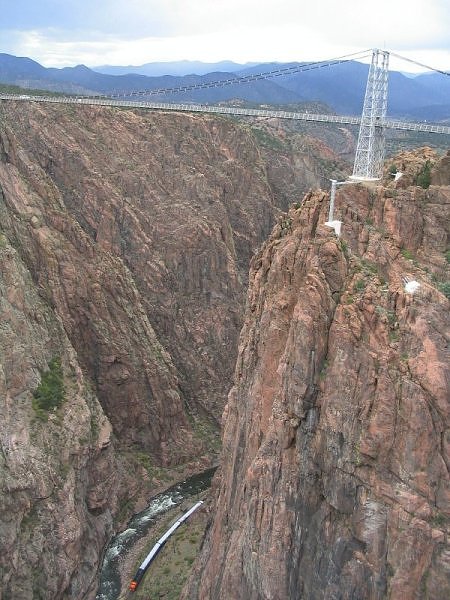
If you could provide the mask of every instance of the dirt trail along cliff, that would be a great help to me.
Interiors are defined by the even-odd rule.
[[[216,479],[216,513],[185,598],[198,598],[262,600],[309,599],[389,599],[445,598],[450,596],[450,491],[449,487],[450,445],[449,301],[450,179],[447,157],[440,162],[431,151],[404,154],[402,169],[413,175],[412,180],[373,187],[348,185],[337,195],[336,216],[344,222],[340,239],[326,226],[329,194],[311,193],[275,227],[269,240],[252,261],[245,323],[242,331],[234,383],[225,412],[221,474]],[[430,179],[446,185],[423,188],[411,184],[426,170],[426,159],[437,163]],[[415,294],[406,292],[405,283],[415,280],[421,285]]]

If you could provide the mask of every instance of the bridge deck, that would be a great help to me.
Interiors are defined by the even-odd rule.
[[[194,112],[235,115],[298,120],[314,122],[335,123],[341,124],[360,125],[361,117],[296,112],[290,111],[254,109],[247,108],[179,103],[169,103],[142,101],[131,101],[106,98],[100,98],[53,96],[43,96],[7,94],[0,94],[0,100],[9,100],[72,104],[97,105],[124,108],[136,108],[152,110]],[[443,134],[450,135],[450,126],[435,124],[408,122],[388,119],[379,124],[385,128]]]

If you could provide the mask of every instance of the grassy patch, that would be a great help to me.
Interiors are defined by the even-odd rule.
[[[361,259],[361,265],[364,272],[368,274],[374,275],[378,274],[378,270],[377,265],[365,259]]]
[[[415,184],[427,190],[431,182],[431,173],[432,163],[428,160],[427,160],[420,171],[417,175],[415,179]]]
[[[437,513],[436,515],[431,518],[431,522],[432,526],[439,528],[442,528],[447,525],[448,520],[449,520],[447,516],[445,514],[441,513]]]
[[[354,290],[357,292],[363,291],[364,290],[366,286],[366,282],[364,280],[360,279],[356,281],[354,285]]]
[[[322,366],[321,370],[319,374],[319,380],[323,381],[325,379],[327,370],[328,368],[328,361],[329,360],[325,359]]]
[[[259,144],[265,147],[278,151],[283,151],[284,147],[283,143],[277,138],[270,134],[266,131],[257,127],[252,127],[251,129],[254,136]]]
[[[339,240],[339,244],[342,251],[346,259],[348,259],[349,255],[348,245],[346,241],[341,238]]]

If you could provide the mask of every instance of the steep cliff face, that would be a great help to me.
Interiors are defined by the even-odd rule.
[[[286,212],[293,202],[300,199],[309,189],[328,188],[330,178],[343,179],[349,172],[349,165],[344,160],[354,153],[356,142],[351,132],[346,128],[325,127],[300,121],[294,122],[274,118],[250,123],[249,127],[259,144],[267,172],[267,179],[271,188],[276,205]]]
[[[26,259],[35,279],[56,306],[86,370],[95,381],[99,397],[120,437],[128,441],[137,439],[155,453],[165,453],[161,444],[173,443],[186,424],[179,388],[188,403],[192,401],[218,415],[225,396],[223,374],[231,372],[231,359],[221,349],[234,346],[242,308],[242,277],[251,254],[272,224],[274,209],[256,147],[232,125],[181,115],[139,117],[132,113],[90,109],[28,107],[24,110],[7,105],[3,133],[2,183],[11,235],[28,242],[23,244]]]
[[[242,318],[243,282],[250,256],[273,222],[275,211],[257,148],[249,136],[230,123],[176,115],[141,116],[127,112],[3,103],[0,130],[0,189],[2,324],[0,335],[2,377],[1,406],[2,489],[0,493],[1,589],[6,598],[53,597],[83,598],[94,581],[102,548],[111,531],[113,517],[147,482],[144,470],[132,461],[127,474],[125,460],[136,455],[146,464],[171,465],[192,459],[205,450],[200,433],[194,434],[186,409],[220,414],[237,344],[237,332]],[[64,402],[47,414],[32,406],[33,398],[53,358],[61,361],[65,388]],[[110,440],[112,430],[120,452],[119,461]]]
[[[449,297],[450,187],[397,187],[386,180],[385,187],[347,186],[337,194],[336,217],[344,221],[341,239],[325,226],[328,196],[322,193],[308,194],[300,208],[293,207],[252,262],[245,323],[242,331],[234,383],[224,415],[224,442],[220,477],[216,478],[216,501],[213,521],[185,597],[225,599],[383,599],[444,598],[450,595],[450,493],[449,484],[450,448]],[[436,165],[432,177],[448,177],[448,159]],[[409,279],[421,284],[413,295],[404,288]]]
[[[64,589],[72,598],[82,598],[95,580],[100,552],[112,530],[112,514],[117,508],[119,475],[111,441],[111,426],[82,373],[74,350],[57,315],[39,295],[38,290],[17,250],[1,234],[0,241],[0,481],[0,594],[4,599],[58,598]],[[41,419],[32,407],[31,399],[52,358],[58,358],[62,366],[65,395],[61,408],[49,411],[41,411]]]
[[[153,484],[138,463],[168,466],[183,463],[205,452],[205,430],[198,430],[198,418],[207,414],[217,419],[222,411],[236,355],[250,257],[272,227],[277,213],[277,181],[268,181],[266,161],[250,128],[222,119],[188,115],[142,113],[96,108],[1,102],[0,109],[0,304],[1,308],[0,347],[1,382],[0,411],[1,468],[0,519],[1,590],[6,598],[51,597],[85,598],[96,572],[101,550],[112,529],[113,515],[126,514],[125,503]],[[43,414],[32,402],[54,358],[61,362],[65,391],[62,405]]]

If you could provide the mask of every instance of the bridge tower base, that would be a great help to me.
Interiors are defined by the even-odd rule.
[[[354,165],[353,173],[350,179],[357,181],[375,181],[381,179],[383,166],[385,149],[385,138],[383,125],[387,111],[388,75],[389,52],[375,49],[372,55],[372,60],[369,71],[361,121]]]

